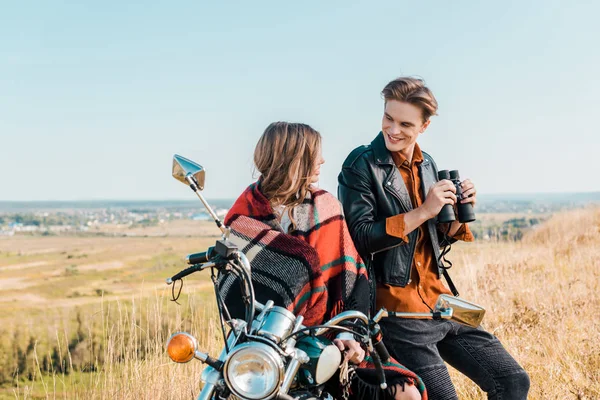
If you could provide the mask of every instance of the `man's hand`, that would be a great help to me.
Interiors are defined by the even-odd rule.
[[[474,207],[476,203],[476,190],[474,184],[469,180],[471,179],[467,179],[462,182],[461,181],[462,194],[463,200],[461,200],[461,203],[471,203]]]
[[[338,339],[334,339],[333,342],[343,353],[345,349],[345,360],[355,364],[359,364],[363,361],[365,356],[365,352],[358,342],[352,339],[346,340]]]
[[[447,204],[454,205],[457,200],[455,193],[456,189],[453,183],[449,180],[440,180],[430,188],[425,201],[421,206],[425,212],[428,219],[433,218],[438,215],[443,206]]]

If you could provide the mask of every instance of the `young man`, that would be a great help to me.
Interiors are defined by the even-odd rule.
[[[437,112],[437,101],[421,79],[402,77],[387,84],[382,92],[385,102],[381,131],[370,144],[356,148],[347,158],[338,177],[339,195],[353,240],[362,257],[370,263],[370,273],[376,277],[376,308],[384,307],[390,311],[405,312],[430,312],[440,294],[450,292],[440,280],[443,270],[439,267],[440,241],[446,232],[453,240],[473,241],[473,237],[467,225],[455,221],[450,226],[436,223],[436,217],[444,205],[456,203],[455,187],[450,180],[437,180],[437,169],[432,158],[420,149],[417,140],[430,124],[430,117]],[[431,399],[458,399],[450,378],[444,360],[466,375],[487,392],[489,399],[526,399],[529,387],[529,376],[505,349],[496,337],[480,328],[474,329],[454,322],[412,318],[386,318],[380,324],[384,334],[384,340],[392,356],[419,375],[423,379]],[[461,183],[465,203],[476,204],[476,188],[469,179]]]

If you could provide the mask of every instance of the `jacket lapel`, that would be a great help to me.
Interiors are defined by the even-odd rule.
[[[403,211],[407,212],[413,209],[409,194],[403,179],[394,163],[391,155],[385,146],[385,142],[381,131],[378,136],[372,141],[371,145],[373,149],[374,160],[377,165],[389,165],[390,172],[384,178],[382,182],[384,189],[392,194],[398,200]]]
[[[435,174],[432,163],[424,156],[424,161],[420,164],[419,171],[421,176],[423,195],[426,196],[430,189],[436,182],[435,178]]]

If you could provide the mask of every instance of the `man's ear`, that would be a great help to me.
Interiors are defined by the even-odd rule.
[[[426,130],[429,125],[431,121],[430,119],[428,120],[423,124],[421,130],[420,128],[420,133],[422,133]]]

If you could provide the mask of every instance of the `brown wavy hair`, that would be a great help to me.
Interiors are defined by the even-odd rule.
[[[296,225],[290,212],[294,207],[301,204],[310,188],[311,180],[316,162],[319,155],[321,144],[321,137],[320,133],[308,125],[300,123],[274,122],[267,127],[257,143],[254,154],[254,163],[257,170],[260,174],[259,183],[260,190],[270,202],[274,206],[282,205],[287,207],[293,230]]]
[[[412,104],[418,107],[422,110],[422,119],[425,123],[432,115],[437,115],[438,105],[437,101],[431,90],[425,84],[424,80],[419,78],[407,77],[400,77],[386,84],[381,93],[386,102],[390,100],[395,100]]]

